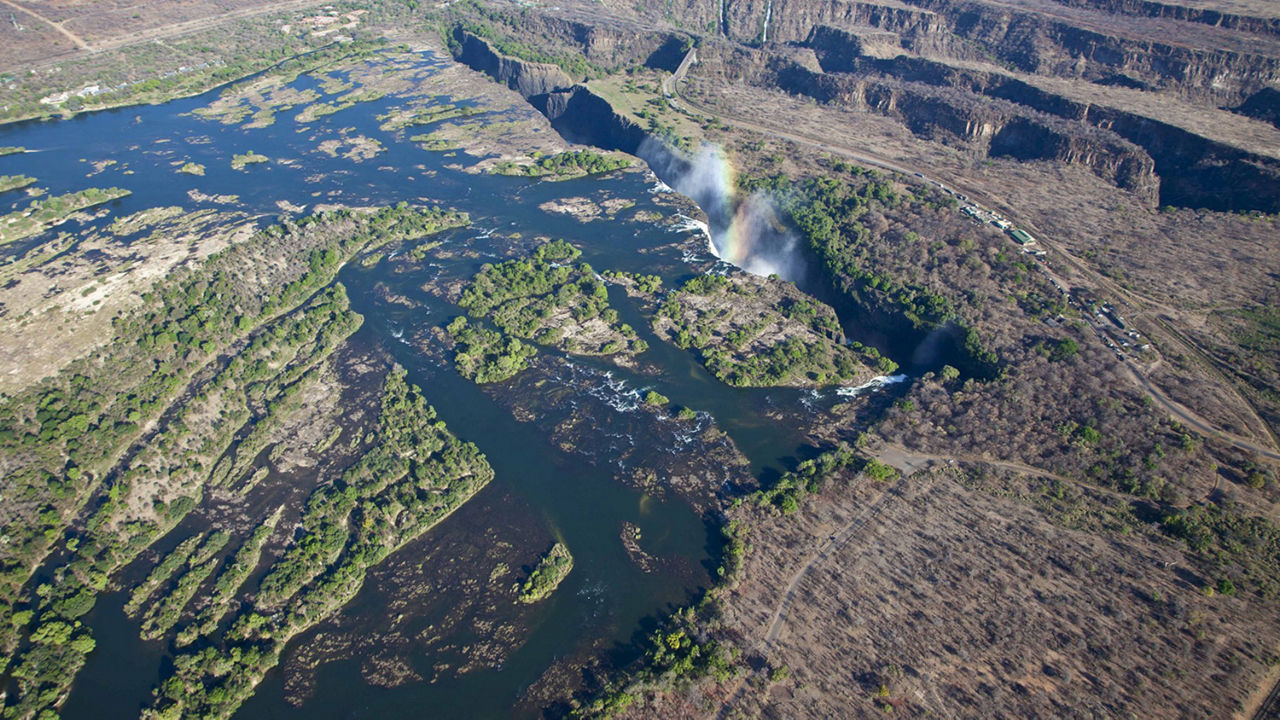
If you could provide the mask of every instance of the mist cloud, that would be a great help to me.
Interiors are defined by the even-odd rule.
[[[639,153],[664,183],[695,201],[707,215],[713,253],[719,258],[755,275],[766,276],[774,274],[796,283],[803,279],[804,265],[799,254],[797,238],[779,220],[774,199],[767,194],[756,191],[741,198],[734,184],[734,174],[722,148],[705,143],[691,159],[660,142],[650,139],[641,146]]]

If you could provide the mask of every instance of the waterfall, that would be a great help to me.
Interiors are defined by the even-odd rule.
[[[766,7],[766,12],[764,20],[761,43],[768,43],[768,29],[771,18],[772,4],[772,0],[768,0]]]

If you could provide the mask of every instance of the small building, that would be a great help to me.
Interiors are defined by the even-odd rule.
[[[1015,228],[1009,231],[1010,236],[1020,245],[1026,246],[1031,245],[1036,243],[1036,239],[1025,231],[1019,228]]]

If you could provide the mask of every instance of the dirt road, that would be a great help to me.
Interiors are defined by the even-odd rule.
[[[268,2],[201,18],[167,24],[145,30],[112,37],[90,44],[51,20],[24,8],[8,0],[0,0],[3,4],[33,16],[52,26],[75,43],[79,51],[54,55],[32,63],[23,63],[21,69],[25,71],[49,67],[69,60],[85,58],[105,52],[143,43],[187,35],[214,28],[231,21],[249,18],[261,15],[298,10],[329,4],[324,0],[284,0],[276,2]],[[0,68],[11,71],[17,68]]]
[[[75,46],[82,50],[88,50],[89,46],[85,41],[78,36],[63,27],[61,23],[56,22],[33,10],[28,9],[9,0],[0,0],[1,3],[10,8],[34,18],[50,26],[65,37],[69,39]]]
[[[906,475],[901,475],[898,480],[884,488],[876,498],[858,515],[814,550],[791,577],[774,612],[763,636],[752,649],[761,654],[766,654],[777,639],[788,618],[788,612],[794,603],[801,584],[811,571],[826,562],[835,551],[842,547],[872,517],[877,513],[886,500],[906,480]],[[715,714],[716,718],[725,718],[746,694],[751,689],[746,677],[741,677],[728,694],[728,698]]]

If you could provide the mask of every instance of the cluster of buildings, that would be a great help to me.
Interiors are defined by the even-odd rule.
[[[1144,341],[1140,333],[1132,328],[1111,304],[1098,302],[1089,291],[1081,288],[1072,289],[1067,287],[1046,269],[1046,273],[1067,304],[1076,307],[1102,341],[1121,360],[1126,359],[1126,354],[1136,354],[1150,350],[1150,344]],[[1037,240],[1030,232],[1015,226],[1009,219],[970,200],[966,195],[956,192],[939,182],[928,180],[932,185],[961,202],[961,213],[978,222],[991,225],[1006,233],[1019,247],[1022,252],[1042,259],[1048,254],[1038,247]],[[1067,319],[1059,314],[1057,319],[1046,319],[1047,324],[1056,325]],[[925,178],[922,174],[916,172],[916,177]]]
[[[928,182],[946,194],[954,197],[962,204],[961,212],[975,221],[985,224],[989,224],[1007,233],[1020,248],[1023,253],[1033,255],[1037,257],[1045,257],[1047,252],[1036,247],[1037,243],[1035,237],[1025,230],[1015,227],[1009,220],[996,211],[988,209],[970,200],[968,196],[950,189],[940,182],[929,180]],[[917,177],[925,179],[922,173],[914,173]]]
[[[77,97],[83,99],[93,97],[103,93],[120,91],[147,80],[136,80],[123,82],[113,86],[103,87],[98,84],[90,84],[77,91],[64,91],[41,98],[39,102],[44,105],[57,106],[64,104],[72,97]],[[216,67],[226,65],[223,61],[217,60],[192,66],[182,66],[173,71],[169,71],[158,76],[159,79],[164,79],[210,67]]]
[[[359,25],[361,17],[369,11],[362,9],[341,13],[332,5],[323,6],[320,14],[303,18],[297,21],[296,26],[291,23],[282,25],[280,29],[282,33],[289,34],[296,29],[309,30],[312,37],[323,38],[343,30],[350,30]],[[333,39],[339,42],[348,42],[352,39],[346,35],[335,35]]]

